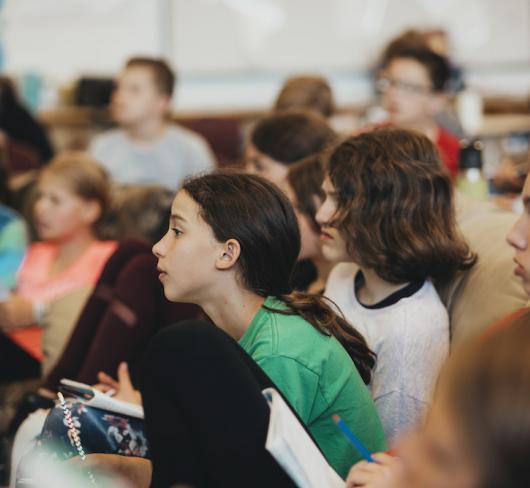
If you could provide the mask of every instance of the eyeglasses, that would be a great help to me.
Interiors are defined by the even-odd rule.
[[[377,80],[375,85],[378,92],[380,93],[384,93],[390,89],[391,87],[396,89],[407,95],[426,95],[432,93],[433,89],[429,85],[429,87],[422,85],[415,84],[402,81],[389,77],[384,77]]]

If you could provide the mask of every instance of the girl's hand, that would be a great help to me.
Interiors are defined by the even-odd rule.
[[[0,302],[0,328],[7,331],[11,329],[33,325],[35,321],[32,302],[15,294],[12,294],[7,301]]]
[[[140,392],[134,388],[130,379],[127,363],[121,362],[118,368],[118,380],[113,379],[112,377],[103,372],[98,372],[98,380],[101,382],[93,387],[101,391],[106,392],[112,389],[116,392],[113,396],[113,398],[142,406],[142,401]]]
[[[362,461],[354,465],[350,471],[346,483],[346,488],[360,487],[373,488],[398,488],[401,484],[403,467],[400,459],[383,453],[377,453],[372,456],[376,462],[372,463],[366,461]]]

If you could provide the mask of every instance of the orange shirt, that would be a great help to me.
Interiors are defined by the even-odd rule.
[[[26,257],[19,272],[17,291],[19,295],[33,302],[49,302],[77,289],[95,285],[108,259],[117,247],[117,243],[113,241],[94,241],[71,266],[50,277],[50,271],[56,258],[58,250],[56,245],[44,242],[35,243],[30,246]],[[37,359],[42,360],[41,339],[42,331],[38,326],[10,331],[8,334],[11,339]]]

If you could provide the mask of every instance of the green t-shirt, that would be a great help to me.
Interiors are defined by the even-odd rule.
[[[239,342],[245,351],[254,359],[281,391],[306,425],[326,457],[338,474],[345,477],[353,464],[361,459],[360,455],[339,430],[331,419],[332,414],[338,414],[370,452],[386,450],[386,445],[382,426],[369,392],[347,352],[335,338],[323,334],[298,315],[287,315],[271,312],[267,308],[283,310],[287,309],[286,303],[269,296]]]

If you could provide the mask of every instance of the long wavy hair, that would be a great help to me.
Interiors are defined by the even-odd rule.
[[[322,188],[325,175],[322,153],[318,153],[297,162],[290,166],[287,176],[288,183],[294,192],[296,199],[297,207],[300,212],[308,217],[314,232],[319,233],[320,227],[316,220],[316,215],[318,208],[318,203],[324,201],[325,197],[325,193]]]
[[[368,347],[362,335],[334,311],[332,303],[321,296],[292,291],[291,282],[292,273],[300,251],[300,235],[295,213],[286,196],[273,184],[258,176],[232,172],[222,171],[187,180],[182,188],[199,206],[201,218],[211,227],[215,237],[220,243],[234,238],[239,242],[241,251],[238,261],[238,276],[243,287],[262,297],[273,296],[285,302],[290,310],[273,312],[300,315],[322,334],[336,337],[351,357],[365,383],[369,383],[372,369],[375,363],[375,355]]]
[[[386,128],[348,138],[331,151],[328,163],[329,176],[338,196],[338,210],[332,225],[339,229],[346,240],[348,251],[354,261],[360,265],[373,270],[382,278],[391,283],[401,283],[421,280],[429,277],[439,284],[449,281],[457,271],[471,268],[477,259],[457,229],[453,199],[453,189],[449,175],[441,163],[437,149],[427,137],[419,133],[400,129]]]

